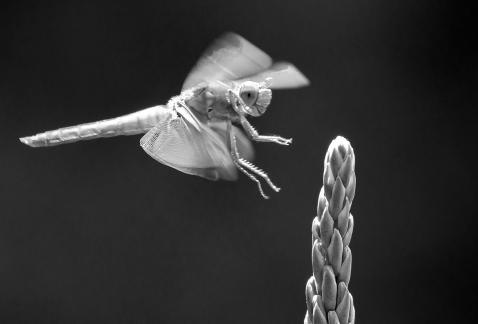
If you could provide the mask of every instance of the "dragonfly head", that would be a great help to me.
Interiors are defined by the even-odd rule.
[[[271,101],[272,96],[272,92],[269,86],[270,81],[266,80],[265,82],[257,83],[259,82],[247,81],[243,82],[234,90],[230,90],[233,95],[233,106],[235,110],[239,113],[244,113],[256,117],[263,115],[267,109]]]

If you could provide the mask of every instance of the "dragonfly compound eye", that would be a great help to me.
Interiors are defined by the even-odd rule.
[[[249,114],[256,117],[264,114],[271,100],[272,94],[271,90],[261,84],[255,82],[249,81],[245,81],[241,86],[239,94],[242,100],[247,107],[244,107],[245,111]]]
[[[252,106],[256,103],[258,95],[258,88],[255,83],[249,82],[244,82],[240,90],[240,94],[241,98],[247,106],[251,107]]]

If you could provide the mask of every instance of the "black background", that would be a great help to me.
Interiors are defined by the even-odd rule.
[[[306,309],[304,291],[306,281],[311,274],[310,231],[323,171],[323,158],[331,140],[340,134],[350,139],[356,154],[357,192],[352,209],[356,223],[351,246],[354,260],[350,289],[353,295],[359,323],[394,323],[455,322],[475,317],[475,270],[471,263],[475,257],[476,119],[471,115],[476,94],[477,54],[472,48],[476,40],[471,9],[456,1],[202,1],[188,3],[173,1],[94,3],[27,3],[20,1],[2,5],[1,21],[0,110],[0,323],[301,323]],[[108,118],[163,103],[178,92],[185,76],[205,47],[220,34],[228,30],[239,33],[277,59],[293,61],[312,81],[310,88],[275,92],[267,115],[250,121],[263,133],[277,133],[295,138],[291,148],[270,144],[256,144],[256,162],[284,189],[267,201],[261,199],[254,184],[242,175],[237,183],[205,181],[158,164],[138,147],[139,136],[106,139],[43,149],[31,149],[18,142],[18,137],[69,125]]]

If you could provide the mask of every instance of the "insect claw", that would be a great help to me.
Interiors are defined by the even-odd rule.
[[[277,143],[279,144],[288,146],[289,145],[292,143],[292,138],[284,139],[285,138],[282,138],[278,139]]]

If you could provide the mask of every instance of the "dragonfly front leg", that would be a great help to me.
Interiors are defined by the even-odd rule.
[[[282,145],[288,145],[292,143],[292,138],[287,139],[280,136],[274,135],[260,135],[257,131],[249,122],[244,116],[241,116],[240,120],[241,124],[246,132],[250,135],[253,140],[260,142],[271,142],[276,143]]]
[[[261,194],[265,199],[269,198],[264,192],[262,188],[261,183],[254,175],[254,174],[259,176],[263,178],[272,189],[277,192],[280,191],[280,188],[273,184],[266,172],[260,169],[250,162],[240,157],[237,147],[236,139],[231,130],[231,123],[229,120],[227,129],[230,145],[230,151],[232,159],[238,169],[246,175],[258,185],[258,188]],[[249,171],[245,170],[248,169]]]

